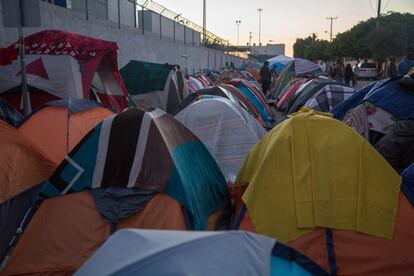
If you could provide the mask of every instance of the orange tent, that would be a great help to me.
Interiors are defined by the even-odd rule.
[[[393,241],[359,233],[355,231],[334,229],[330,230],[332,234],[327,233],[327,229],[323,228],[318,228],[288,243],[288,245],[294,248],[307,256],[327,271],[331,270],[330,258],[335,260],[337,275],[405,275],[409,276],[414,274],[414,256],[413,252],[414,244],[414,232],[411,225],[414,220],[414,210],[411,206],[406,197],[401,192]],[[240,224],[238,229],[257,233],[255,227],[250,218],[247,211],[240,216]],[[331,253],[327,248],[328,241],[333,244]]]
[[[15,128],[0,120],[0,204],[0,260],[9,249],[9,244],[16,232],[16,230],[22,221],[29,208],[30,208],[40,189],[41,183],[50,177],[57,165],[52,161],[42,152],[27,138],[16,130]]]
[[[102,219],[89,192],[85,191],[78,193],[70,194],[45,200],[37,211],[11,255],[4,270],[4,275],[16,275],[20,274],[41,275],[49,274],[58,275],[71,275],[104,243],[111,233],[111,225]],[[142,210],[128,218],[120,220],[117,225],[117,229],[128,228],[183,230],[187,229],[181,206],[174,200],[167,195],[157,194],[150,200]]]
[[[1,147],[0,154],[0,204],[7,200],[44,181],[52,174],[57,165],[52,161],[35,145],[26,137],[17,131],[15,128],[0,120],[0,143]]]
[[[85,135],[99,123],[106,118],[114,114],[113,112],[106,108],[98,106],[95,102],[87,100],[70,99],[51,102],[33,114],[19,127],[19,131],[28,137],[33,141],[56,163],[60,163],[64,158],[80,141]]]

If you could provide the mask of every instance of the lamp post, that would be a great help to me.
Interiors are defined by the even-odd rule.
[[[257,9],[257,10],[259,14],[259,46],[261,46],[261,13],[264,11],[262,10],[264,9],[261,8]]]
[[[207,43],[206,42],[206,0],[203,0],[203,44]]]
[[[237,45],[241,45],[239,43],[239,27],[241,23],[241,20],[236,20],[237,28]]]

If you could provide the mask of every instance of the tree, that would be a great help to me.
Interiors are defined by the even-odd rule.
[[[368,47],[372,55],[372,57],[378,60],[383,61],[388,57],[393,56],[400,56],[404,55],[407,44],[407,30],[405,29],[405,25],[398,23],[394,23],[372,30],[367,36],[367,41]]]
[[[294,56],[309,59],[331,59],[343,57],[360,58],[374,58],[382,60],[390,56],[401,56],[406,45],[414,42],[414,15],[409,13],[403,13],[390,12],[380,17],[380,29],[376,31],[376,18],[371,18],[365,21],[360,22],[349,30],[342,33],[337,34],[336,38],[330,43],[326,41],[317,39],[315,35],[304,38],[298,38],[294,45]]]

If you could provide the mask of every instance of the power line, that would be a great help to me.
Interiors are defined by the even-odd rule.
[[[385,6],[384,7],[383,11],[384,13],[387,8],[390,2],[390,0],[388,0]]]

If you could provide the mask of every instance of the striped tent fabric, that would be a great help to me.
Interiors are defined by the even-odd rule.
[[[225,98],[216,97],[218,98],[203,99],[193,103],[175,116],[175,117],[193,132],[204,143],[219,165],[223,173],[227,180],[234,181],[243,162],[246,157],[255,144],[266,134],[266,130],[246,111],[236,104]]]
[[[322,73],[321,69],[318,64],[308,60],[299,58],[295,58],[294,63],[295,73],[296,75],[309,74],[315,74]]]
[[[112,187],[138,189],[168,194],[178,201],[189,213],[189,222],[192,229],[206,229],[208,216],[222,207],[227,199],[226,181],[213,158],[200,140],[179,122],[169,115],[159,109],[147,110],[133,108],[107,118],[86,135],[84,139],[77,145],[59,166],[40,193],[43,198],[53,197],[82,190]]]

